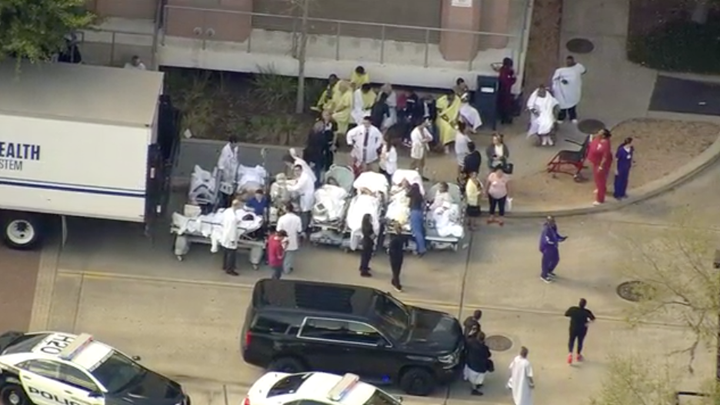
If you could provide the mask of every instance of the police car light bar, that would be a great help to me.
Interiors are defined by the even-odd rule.
[[[93,341],[93,337],[88,334],[81,334],[69,345],[64,349],[62,351],[59,355],[60,358],[67,361],[71,360]]]
[[[329,399],[336,402],[341,400],[345,395],[351,391],[354,386],[358,383],[360,379],[358,375],[350,374],[345,374],[341,380],[329,391],[328,396]]]

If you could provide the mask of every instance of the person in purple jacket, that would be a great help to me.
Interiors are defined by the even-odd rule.
[[[548,216],[544,225],[540,238],[539,249],[542,255],[541,268],[541,278],[544,282],[548,283],[552,282],[555,277],[554,271],[559,263],[560,259],[559,252],[559,244],[568,238],[559,234],[554,217]]]

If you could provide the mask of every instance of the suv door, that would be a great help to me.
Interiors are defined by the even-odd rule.
[[[326,371],[337,374],[343,374],[349,372],[354,372],[356,367],[355,362],[358,357],[358,349],[375,347],[371,344],[354,342],[350,335],[348,322],[343,320],[311,317],[306,317],[298,334],[298,338],[303,341],[303,351],[305,359],[312,370]]]
[[[370,325],[362,322],[348,321],[348,340],[358,345],[354,351],[356,356],[353,360],[353,373],[380,381],[386,381],[394,378],[398,370],[398,365],[397,356],[402,354],[395,351],[391,342],[381,333],[377,329]]]

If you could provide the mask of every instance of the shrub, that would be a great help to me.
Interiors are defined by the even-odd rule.
[[[720,73],[720,24],[716,21],[709,21],[705,24],[701,25],[688,20],[681,19],[670,21],[658,26],[646,35],[639,35],[628,39],[627,54],[630,61],[655,69],[667,71],[699,73]]]
[[[252,95],[263,108],[267,112],[279,110],[286,111],[294,108],[297,91],[297,78],[277,74],[272,66],[260,69],[260,73],[253,75],[252,84]]]

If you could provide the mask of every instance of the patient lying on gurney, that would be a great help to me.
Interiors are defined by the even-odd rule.
[[[462,221],[460,215],[460,206],[453,199],[449,192],[449,187],[447,183],[443,182],[438,185],[438,189],[430,206],[429,212],[430,218],[434,224],[434,228],[438,235],[442,237],[454,236],[459,238],[463,236],[464,232]]]
[[[333,222],[342,219],[347,201],[348,194],[346,190],[340,187],[335,179],[329,178],[324,185],[315,191],[315,204],[312,211],[313,220],[317,222]]]

